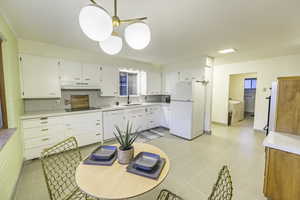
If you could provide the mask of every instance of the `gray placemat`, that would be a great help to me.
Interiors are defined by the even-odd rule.
[[[92,165],[99,165],[110,166],[114,163],[117,158],[117,154],[116,152],[114,156],[111,160],[105,161],[101,161],[97,160],[97,161],[92,159],[91,156],[91,155],[86,158],[83,162],[83,164]]]
[[[158,179],[166,162],[164,158],[160,158],[159,162],[158,163],[155,168],[151,171],[146,171],[134,168],[134,162],[131,162],[127,167],[127,172],[142,176],[153,179]]]

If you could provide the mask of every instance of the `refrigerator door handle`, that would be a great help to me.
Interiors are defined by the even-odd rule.
[[[171,98],[171,103],[172,101],[177,102],[193,102],[193,100],[178,100],[174,99],[173,101]]]

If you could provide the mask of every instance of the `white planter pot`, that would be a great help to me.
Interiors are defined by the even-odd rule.
[[[128,150],[125,151],[121,150],[118,148],[118,162],[121,164],[126,164],[131,163],[129,162],[133,159],[134,155],[134,148],[132,145],[132,148]]]

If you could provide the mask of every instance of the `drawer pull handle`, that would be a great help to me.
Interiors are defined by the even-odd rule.
[[[48,131],[48,129],[43,129],[40,131]]]
[[[99,133],[97,134],[95,135],[97,136],[102,135]]]
[[[43,122],[40,123],[42,124],[47,124],[48,122],[47,121],[43,121]]]
[[[42,141],[48,141],[50,139],[48,138],[43,138]]]
[[[49,118],[47,117],[41,117],[40,120],[47,120]]]
[[[96,125],[100,125],[100,123],[96,123]]]

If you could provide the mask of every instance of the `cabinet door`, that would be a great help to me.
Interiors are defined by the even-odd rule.
[[[63,60],[61,61],[60,62],[60,67],[61,85],[63,86],[67,85],[70,86],[74,86],[79,85],[82,81],[82,67],[81,63],[77,62]]]
[[[118,69],[114,67],[104,66],[105,67],[101,67],[102,72],[101,74],[102,78],[101,89],[101,95],[104,96],[117,96],[119,95],[118,91],[119,91],[118,85],[119,87],[119,73]]]
[[[170,106],[163,106],[162,109],[161,122],[161,126],[166,127],[164,128],[169,128],[170,118]]]
[[[300,77],[287,77],[283,78],[279,78],[278,89],[277,109],[276,122],[276,131],[279,132],[292,133],[290,134],[300,135],[300,99]]]
[[[160,94],[161,94],[161,73],[159,72],[150,71],[152,72],[147,72],[147,94],[153,95]]]
[[[107,140],[112,139],[115,137],[113,133],[115,130],[115,126],[117,126],[122,130],[124,130],[126,122],[125,116],[123,111],[111,111],[107,112],[103,112],[103,125],[104,133],[103,131],[104,140]]]
[[[99,65],[91,64],[83,64],[82,67],[82,82],[83,84],[87,84],[87,86],[91,86],[96,88],[100,88],[101,82],[101,67]]]
[[[177,82],[179,81],[179,76],[178,72],[166,72],[165,77],[165,93],[168,94],[172,94]]]
[[[42,57],[27,55],[21,55],[20,58],[21,83],[22,85],[22,98],[61,98],[61,90],[59,80],[59,72],[58,61],[57,59]]]

